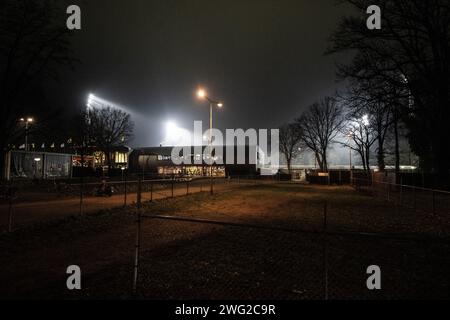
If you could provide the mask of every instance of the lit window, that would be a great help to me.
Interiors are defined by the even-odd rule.
[[[115,162],[118,163],[127,163],[127,154],[125,153],[116,152],[115,155]]]

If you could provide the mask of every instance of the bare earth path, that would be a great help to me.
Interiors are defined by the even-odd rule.
[[[25,225],[34,222],[44,222],[48,220],[60,219],[80,214],[80,201],[79,197],[61,199],[48,199],[44,201],[25,202],[21,203],[14,202],[12,207],[14,225]],[[106,209],[110,209],[123,206],[125,202],[125,198],[124,194],[118,194],[111,197],[102,197],[84,196],[82,204],[82,214],[91,214]],[[143,201],[147,201],[151,199],[158,200],[172,197],[172,193],[171,186],[163,188],[155,188],[153,195],[149,192],[143,192],[142,197]],[[0,207],[0,229],[7,227],[9,218],[9,204],[2,204]],[[209,187],[206,183],[205,185],[194,185],[189,188],[189,194],[209,191]],[[174,189],[174,197],[185,196],[188,191],[186,185],[177,185]],[[236,184],[227,184],[216,185],[213,189],[217,192],[221,192],[239,186]],[[127,195],[127,204],[132,204],[137,202],[136,191]]]

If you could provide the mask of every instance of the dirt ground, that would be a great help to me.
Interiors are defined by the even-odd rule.
[[[83,216],[66,217],[31,225],[12,234],[1,234],[0,239],[0,298],[63,299],[272,299],[325,299],[325,282],[328,286],[328,296],[332,299],[385,299],[450,298],[450,280],[448,273],[450,265],[449,224],[447,218],[399,208],[383,201],[359,194],[350,188],[282,184],[242,187],[211,195],[204,193],[172,199],[161,199],[144,205],[142,211],[140,263],[137,296],[132,293],[134,250],[136,231],[136,211],[134,207],[111,209]],[[70,265],[79,265],[82,271],[82,290],[73,292],[66,289],[66,268]],[[379,265],[382,271],[382,291],[369,291],[366,286],[367,268],[371,265]],[[205,219],[220,223],[211,223],[166,219],[166,216],[190,219]],[[330,234],[324,235],[324,213],[326,209],[327,215],[327,230]],[[379,237],[368,233],[383,233]]]
[[[21,193],[19,197],[12,202],[12,219],[13,229],[15,229],[35,223],[41,223],[46,221],[55,220],[80,214],[92,214],[101,210],[110,209],[122,206],[126,203],[131,204],[136,203],[137,199],[136,185],[128,187],[130,188],[126,198],[124,192],[115,194],[110,197],[97,197],[93,196],[93,190],[85,189],[82,201],[80,202],[79,190],[68,195],[59,195],[53,192],[39,192],[39,190],[33,193],[29,192]],[[171,185],[167,184],[154,184],[154,189],[152,193],[150,191],[150,184],[143,184],[142,201],[153,199],[163,199],[172,197],[172,192]],[[184,196],[188,193],[198,193],[207,190],[209,186],[207,182],[201,182],[190,183],[189,189],[185,184],[175,184],[174,189],[173,196],[176,197]],[[8,229],[10,206],[8,201],[3,200],[0,204],[0,229]],[[214,189],[219,192],[238,186],[234,184],[229,184],[222,181],[215,184]]]

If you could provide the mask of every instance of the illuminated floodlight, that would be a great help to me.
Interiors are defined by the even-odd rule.
[[[191,136],[192,138],[191,132],[185,129],[178,126],[176,122],[172,121],[169,121],[165,123],[165,140],[162,144],[166,146],[187,146],[191,144]]]
[[[93,94],[89,94],[88,98],[87,107],[90,108],[91,108],[94,101],[95,97]]]
[[[91,93],[88,96],[87,104],[86,105],[88,109],[95,109],[93,108],[101,109],[111,107],[111,108],[121,110],[129,113],[129,110],[125,107],[117,104],[113,102],[109,101]]]
[[[176,123],[172,121],[168,121],[166,125],[166,130],[168,131],[166,131],[169,135],[173,135],[174,134],[178,131],[178,127]]]

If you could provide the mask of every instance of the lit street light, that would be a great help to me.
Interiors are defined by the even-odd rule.
[[[197,93],[197,96],[201,99],[208,101],[210,108],[210,131],[209,144],[212,144],[212,139],[213,119],[213,107],[215,106],[219,108],[223,108],[224,104],[222,102],[215,100],[212,99],[208,97],[206,91],[203,89],[199,89]]]
[[[26,118],[21,118],[20,121],[21,122],[25,124],[25,151],[29,151],[28,148],[28,137],[29,129],[30,125],[34,122],[34,119],[30,117]]]
[[[126,169],[126,167],[122,166],[121,169],[122,183],[124,180],[124,173]]]
[[[34,158],[34,163],[35,161],[34,168],[34,178],[35,180],[38,176],[38,166],[41,161],[41,158]]]
[[[209,98],[206,91],[205,90],[200,88],[197,92],[197,95],[200,99],[208,101],[210,109],[210,124],[209,141],[209,145],[211,151],[212,149],[212,140],[213,120],[213,107],[223,108],[224,104],[222,102]],[[211,191],[211,195],[213,192],[213,181],[212,162],[210,165]]]

